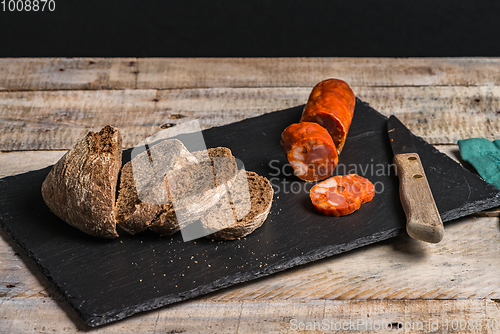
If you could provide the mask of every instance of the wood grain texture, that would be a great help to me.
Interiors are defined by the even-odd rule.
[[[33,297],[29,303],[20,303],[15,298],[7,300],[1,306],[0,317],[4,319],[0,333],[55,333],[68,333],[85,332],[109,334],[134,333],[181,333],[185,334],[198,333],[208,334],[285,333],[321,333],[338,332],[334,328],[346,324],[342,333],[449,333],[499,333],[493,329],[499,320],[497,304],[490,300],[423,301],[419,300],[397,301],[312,301],[308,302],[292,301],[253,301],[231,302],[208,302],[192,301],[129,318],[109,326],[91,329],[72,321],[76,315],[68,313],[72,310],[61,310],[62,305],[56,300]],[[453,331],[451,325],[458,326],[461,319],[465,325],[473,324],[471,329]],[[5,314],[24,314],[18,318],[3,318]]]
[[[67,151],[20,151],[18,152],[0,152],[0,178],[7,176],[26,172],[43,168],[56,163]]]
[[[187,121],[198,119],[203,129],[226,124],[274,111],[285,109],[306,103],[311,88],[299,87],[280,88],[224,88],[202,89],[65,91],[0,92],[0,150],[48,150],[69,149],[89,131],[96,131],[108,124],[118,127],[122,133],[125,147],[132,147],[148,136],[158,132],[162,127],[167,127]],[[394,114],[413,132],[433,144],[455,143],[460,139],[475,137],[496,138],[500,132],[500,87],[362,87],[354,90],[357,95],[386,116]]]
[[[162,127],[168,127],[182,122],[198,119],[203,128],[227,124],[275,110],[284,109],[301,104],[303,99],[298,99],[295,89],[280,88],[276,89],[195,89],[158,91],[154,90],[73,91],[7,92],[0,93],[0,150],[7,151],[12,150],[69,149],[90,131],[96,131],[108,124],[118,127],[122,133],[124,147],[131,147],[138,144],[143,139],[160,131]],[[304,89],[303,95],[308,95]]]
[[[419,155],[416,153],[403,153],[394,156],[394,162],[399,180],[399,191],[401,202],[407,218],[406,228],[408,235],[415,239],[436,244],[442,240],[444,233],[444,228],[431,190],[426,177]]]
[[[482,86],[480,87],[366,87],[361,87],[354,90],[357,96],[366,101],[375,109],[386,115],[394,114],[415,134],[434,144],[454,144],[460,139],[482,137],[492,140],[497,139],[500,132],[499,114],[500,110],[500,86]]]
[[[342,78],[352,86],[473,86],[477,85],[492,86],[500,84],[500,58],[57,58],[17,58],[0,60],[0,90],[54,90],[111,89],[146,89],[245,87],[312,87],[318,82],[330,77]]]
[[[14,91],[37,90],[66,90],[73,89],[86,90],[135,88],[137,73],[137,63],[135,58],[53,58],[13,58],[0,59],[0,90]]]
[[[138,77],[137,88],[198,88],[221,87],[312,87],[322,80],[332,77],[344,80],[354,87],[359,86],[443,86],[497,85],[500,83],[499,72],[500,58],[494,58],[249,58],[223,58],[165,59],[152,58],[148,59],[138,59],[140,71]]]

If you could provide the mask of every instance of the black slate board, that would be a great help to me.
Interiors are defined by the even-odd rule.
[[[386,130],[387,118],[358,99],[352,125],[343,151],[340,157],[339,174],[355,172],[368,178],[375,184],[377,193],[374,199],[349,216],[337,218],[315,214],[308,197],[308,191],[312,185],[298,180],[292,174],[279,145],[280,135],[284,128],[300,119],[302,106],[272,113],[225,126],[210,129],[203,132],[208,147],[225,146],[230,148],[235,156],[243,161],[246,169],[254,171],[269,178],[275,187],[275,196],[270,215],[264,225],[245,239],[228,242],[214,242],[204,239],[184,243],[179,232],[172,237],[160,237],[148,232],[133,236],[124,235],[117,240],[102,240],[88,236],[64,223],[49,211],[41,197],[40,186],[51,167],[0,179],[0,223],[60,292],[86,324],[96,326],[118,320],[138,312],[153,309],[319,259],[392,237],[404,231],[405,216],[399,201],[398,180],[391,166],[392,154]],[[419,137],[413,137],[444,222],[481,210],[500,205],[499,191],[462,167]]]

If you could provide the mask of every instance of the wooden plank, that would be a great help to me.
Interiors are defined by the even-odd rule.
[[[277,88],[228,88],[151,90],[52,91],[0,92],[0,151],[69,149],[90,130],[96,131],[108,124],[119,127],[122,131],[125,147],[132,147],[146,137],[159,131],[162,126],[170,126],[198,118],[203,128],[227,124],[250,117],[303,104],[307,101],[311,88],[299,87]],[[481,137],[496,139],[500,130],[500,86],[488,87],[362,87],[354,89],[357,95],[385,115],[395,114],[416,134],[433,144],[455,143],[460,138]]]
[[[135,88],[137,75],[137,60],[133,58],[118,58],[112,59],[104,58],[7,58],[0,60],[0,90],[14,91],[37,90],[66,90],[71,89],[83,90],[116,89]]]
[[[498,333],[498,325],[500,314],[495,302],[486,300],[423,301],[419,300],[399,301],[382,300],[378,301],[255,301],[233,302],[188,302],[135,316],[101,328],[91,329],[82,324],[66,306],[53,299],[35,297],[28,300],[20,300],[16,298],[5,300],[0,309],[0,316],[2,320],[2,333],[73,333],[88,332],[108,334],[135,333],[202,333],[206,334],[219,333],[241,334],[268,333],[327,333],[331,332],[354,333],[452,333]],[[460,329],[461,320],[464,330]]]
[[[138,58],[7,58],[0,60],[0,90],[70,90],[120,89],[131,88],[148,89],[242,87],[311,87],[318,82],[329,77],[342,78],[354,87],[365,86],[451,86],[500,85],[500,58]]]
[[[122,133],[124,147],[132,147],[148,136],[159,132],[162,126],[169,126],[191,120],[198,119],[203,128],[227,124],[275,110],[284,109],[300,104],[305,98],[292,89],[288,88],[268,89],[197,89],[156,91],[152,90],[75,91],[4,92],[0,93],[0,150],[7,151],[14,150],[69,149],[89,131],[96,131],[108,124],[119,127]],[[301,95],[308,95],[304,90]]]
[[[56,163],[67,151],[20,151],[18,152],[0,152],[0,178],[7,176],[26,172],[43,168]]]
[[[460,139],[482,137],[492,140],[497,138],[500,131],[500,87],[359,87],[355,92],[359,97],[368,102],[373,107],[386,115],[394,114],[417,135],[434,144],[446,144],[455,143]]]
[[[320,81],[330,77],[340,78],[348,82],[352,87],[363,86],[442,86],[500,85],[499,71],[500,58],[195,58],[189,59],[155,58],[139,59],[140,70],[136,88],[153,88],[157,89],[172,88],[248,87],[311,87]]]

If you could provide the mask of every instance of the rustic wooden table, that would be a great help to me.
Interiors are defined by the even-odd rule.
[[[124,146],[129,147],[163,127],[198,118],[205,129],[305,103],[313,84],[329,77],[342,78],[350,84],[357,95],[385,115],[395,114],[413,131],[453,158],[461,161],[456,140],[473,137],[500,138],[500,58],[465,58],[385,59],[373,58],[172,59],[0,59],[0,177],[25,172],[55,163],[73,144],[90,130],[96,131],[108,123],[122,129]],[[424,244],[402,236],[261,279],[227,289],[187,302],[142,314],[96,329],[86,327],[9,236],[0,228],[0,333],[72,333],[81,331],[103,333],[145,332],[166,333],[285,333],[303,328],[308,333],[333,332],[420,333],[439,332],[500,333],[500,229],[496,210],[447,223],[444,241],[436,245]]]

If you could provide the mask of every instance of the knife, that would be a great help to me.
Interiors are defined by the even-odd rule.
[[[395,116],[391,116],[387,123],[387,127],[391,145],[394,155],[393,161],[399,181],[399,187],[400,199],[407,219],[406,228],[408,235],[412,238],[431,243],[437,243],[442,240],[444,233],[444,227],[427,180],[420,158],[416,151],[410,132]]]

